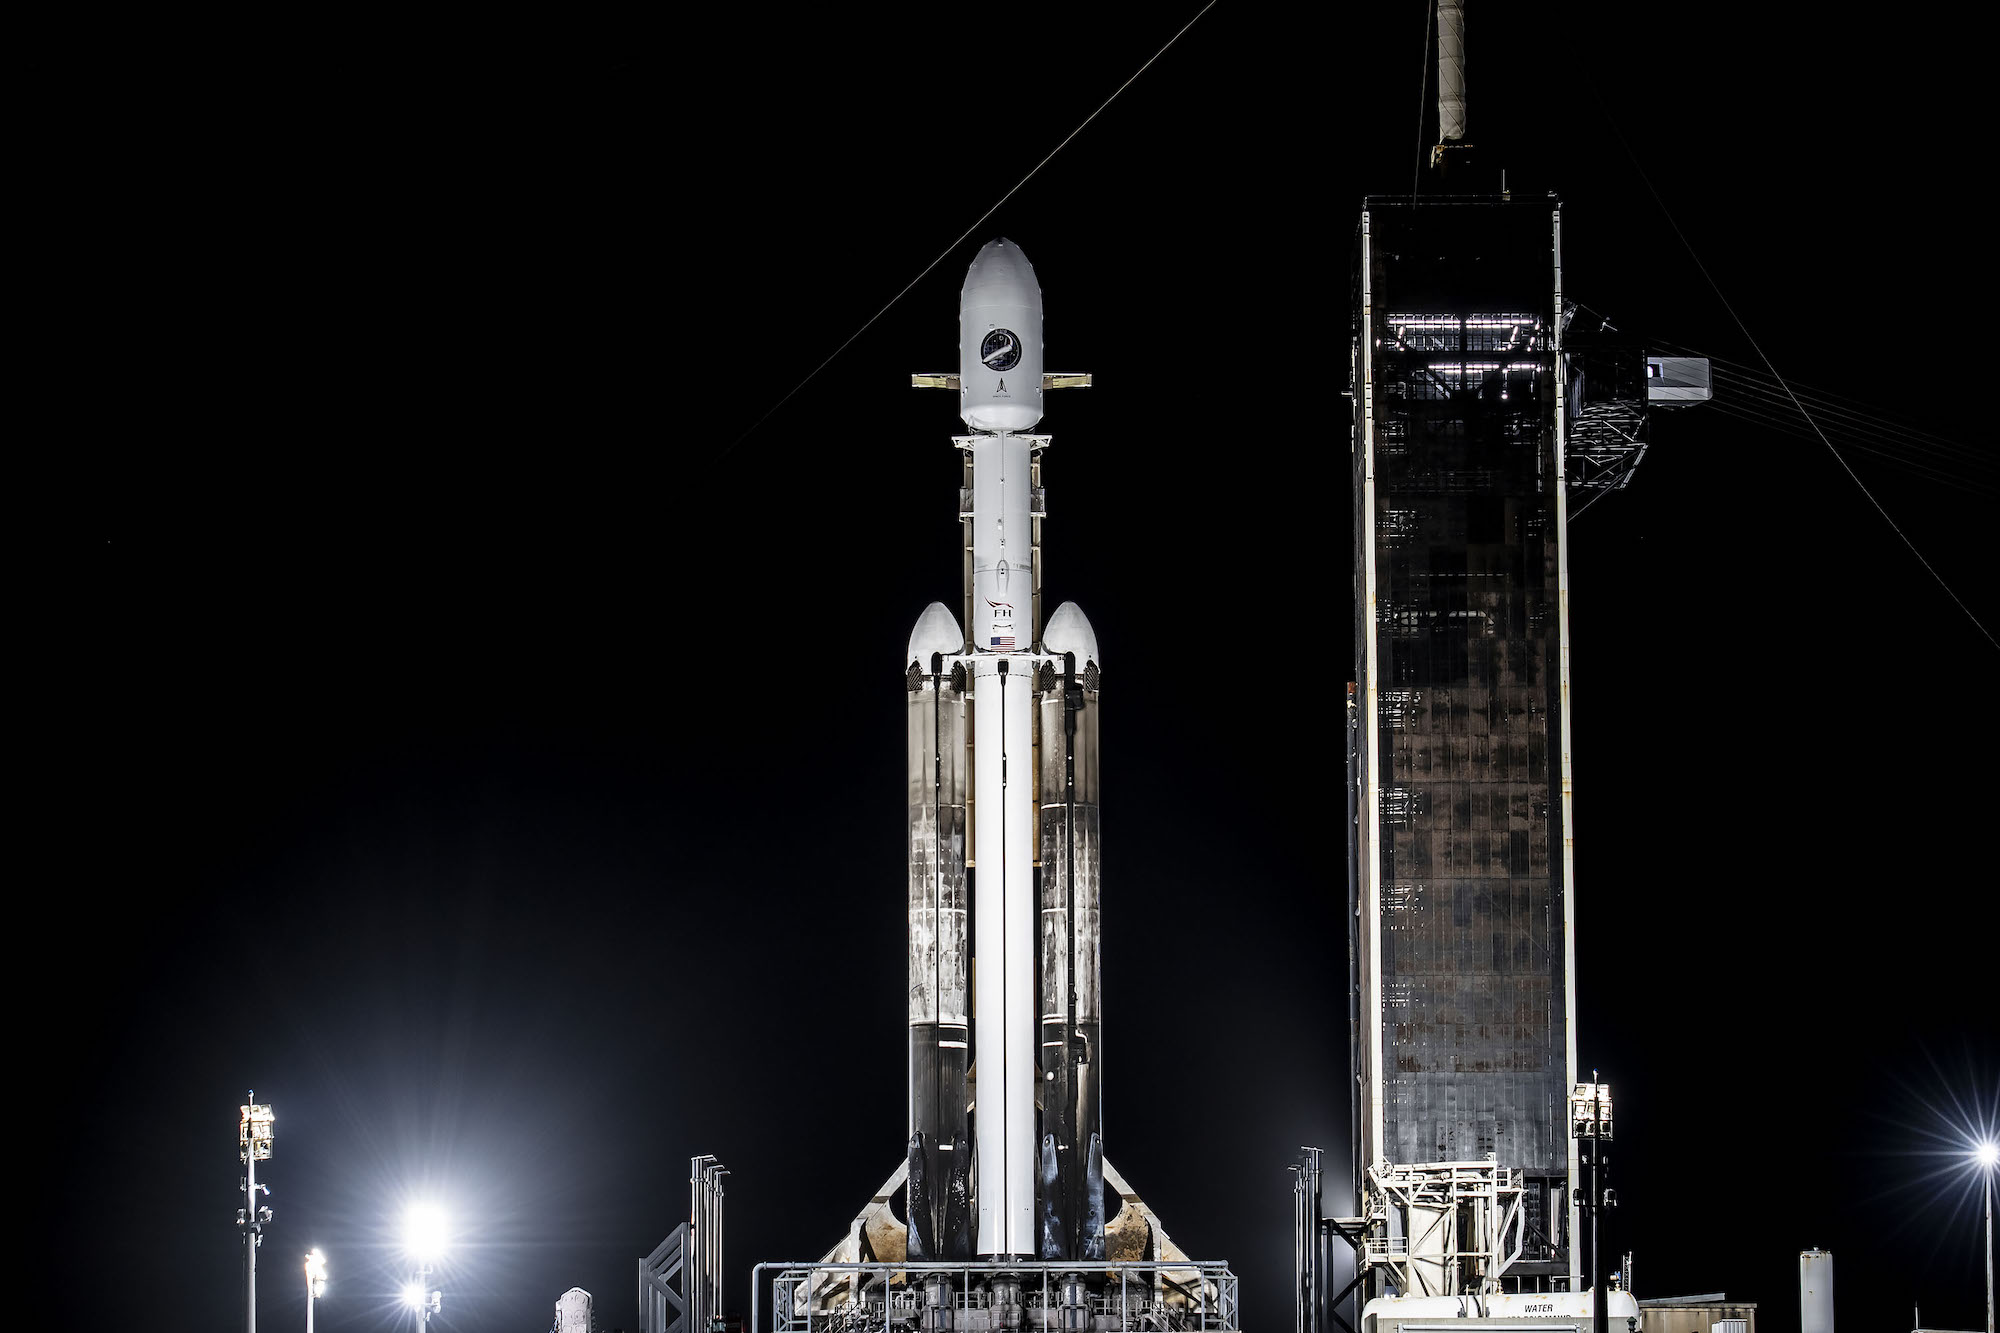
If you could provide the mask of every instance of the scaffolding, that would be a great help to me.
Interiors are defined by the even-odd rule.
[[[1381,1164],[1368,1170],[1371,1223],[1363,1242],[1361,1261],[1365,1266],[1382,1270],[1397,1293],[1416,1296],[1498,1295],[1506,1270],[1522,1256],[1526,1234],[1522,1173],[1499,1165],[1490,1155],[1486,1160],[1405,1165]]]

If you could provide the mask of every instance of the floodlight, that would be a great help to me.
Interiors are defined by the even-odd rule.
[[[427,1264],[441,1256],[448,1244],[448,1232],[447,1221],[442,1210],[431,1204],[418,1204],[410,1207],[405,1214],[404,1247],[410,1255]]]
[[[414,1310],[422,1310],[429,1304],[428,1295],[421,1283],[412,1282],[405,1285],[402,1292],[402,1299],[407,1308]]]
[[[1575,1084],[1570,1099],[1572,1137],[1609,1139],[1613,1137],[1613,1107],[1610,1085],[1602,1083],[1593,1082]]]
[[[270,1159],[274,1134],[274,1114],[270,1105],[253,1103],[240,1106],[239,1145],[240,1160],[265,1160]]]
[[[1991,1141],[1984,1141],[1977,1145],[1974,1154],[1975,1159],[1982,1168],[1992,1168],[2000,1158],[2000,1146]]]
[[[323,1296],[327,1285],[328,1274],[325,1255],[318,1249],[314,1249],[307,1256],[305,1262],[305,1273],[310,1293],[313,1297]]]

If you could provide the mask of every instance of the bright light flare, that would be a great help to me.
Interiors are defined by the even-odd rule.
[[[312,1297],[323,1296],[326,1290],[328,1275],[325,1256],[321,1250],[314,1248],[307,1256],[305,1262],[305,1273]]]
[[[402,1298],[406,1307],[412,1310],[421,1310],[428,1305],[428,1296],[422,1284],[416,1282],[412,1282],[405,1285],[402,1291]]]
[[[404,1247],[410,1255],[427,1264],[444,1254],[449,1241],[447,1220],[442,1210],[432,1204],[415,1204],[405,1214]]]
[[[1908,1195],[1903,1208],[1907,1226],[1920,1224],[1938,1234],[1977,1234],[1985,1197],[1996,1179],[1996,1149],[2000,1149],[2000,1068],[1987,1055],[1970,1053],[1948,1072],[1928,1050],[1921,1052],[1929,1067],[1920,1080],[1897,1078],[1902,1094],[1896,1115],[1880,1117],[1896,1128],[1895,1143],[1877,1151],[1883,1158],[1899,1158],[1887,1195]]]

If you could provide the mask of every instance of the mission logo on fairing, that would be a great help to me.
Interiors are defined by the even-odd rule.
[[[996,372],[1005,372],[1013,369],[1020,360],[1021,350],[1018,338],[1010,329],[995,329],[987,335],[982,344],[980,354],[982,362],[987,368]]]

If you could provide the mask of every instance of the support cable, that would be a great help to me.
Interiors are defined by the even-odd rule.
[[[1868,401],[1821,386],[1808,385],[1794,379],[1790,383],[1807,399],[1817,398],[1845,404],[1865,410],[1873,405]],[[1678,347],[1682,353],[1695,356],[1705,356],[1718,363],[1765,380],[1772,379],[1762,367],[1713,353],[1696,350],[1681,344],[1663,341],[1662,346],[1671,349]],[[1910,426],[1911,433],[1948,443],[1947,438]]]
[[[1864,412],[1858,412],[1816,399],[1808,393],[1800,392],[1799,397],[1823,419],[1845,423],[1847,428],[1872,434],[1914,451],[1995,466],[1991,455],[1984,457],[1970,449],[1946,443],[1933,443],[1926,437]],[[1752,375],[1717,365],[1713,372],[1717,383],[1741,392],[1782,403],[1790,402],[1786,394],[1761,375]]]
[[[1954,458],[1911,452],[1898,441],[1859,427],[1849,426],[1837,420],[1821,423],[1832,434],[1841,435],[1843,445],[1879,456],[1896,466],[1958,481],[1964,484],[1989,489],[2000,482],[2000,473],[1989,467],[1978,467]],[[1705,406],[1719,408],[1727,406],[1739,411],[1766,416],[1773,422],[1812,436],[1782,399],[1724,381],[1716,381],[1718,397]]]
[[[1431,0],[1426,6],[1426,25],[1420,72],[1419,112],[1417,130],[1417,151],[1413,172],[1412,205],[1416,202],[1424,159],[1423,143],[1424,133],[1424,109],[1427,96],[1427,84],[1431,50],[1431,33],[1435,12],[1435,0]]]
[[[1207,0],[1206,4],[1102,103],[943,251],[840,344],[820,363],[722,451],[725,455],[760,427],[824,369],[980,227],[1107,108],[1216,4],[1218,0]]]
[[[1902,429],[1883,419],[1814,400],[1811,395],[1800,393],[1800,399],[1815,409],[1823,420],[1829,420],[1852,432],[1870,435],[1912,451],[1946,459],[1984,464],[1989,470],[1995,467],[1993,459],[1956,446],[1931,444],[1925,438]],[[1713,372],[1717,386],[1761,400],[1788,405],[1789,399],[1781,389],[1773,388],[1766,377],[1748,375],[1718,366]]]
[[[1806,404],[1820,407],[1822,414],[1837,413],[1863,419],[1882,432],[1907,436],[1916,444],[1947,452],[1955,452],[1983,463],[1990,463],[1990,450],[1962,443],[1937,433],[1890,420],[1874,414],[1875,403],[1820,386],[1808,385],[1792,380],[1790,386]],[[1647,335],[1646,345],[1671,355],[1708,359],[1717,369],[1717,373],[1734,375],[1755,381],[1768,390],[1776,381],[1759,367],[1654,335]],[[1573,302],[1577,309],[1588,311],[1604,321],[1607,329],[1614,328],[1602,312],[1580,302]]]
[[[2000,492],[1990,482],[1949,472],[1869,444],[1850,439],[1845,441],[1846,447],[1879,457],[1888,465],[1898,467],[1935,482],[1959,487],[1975,493],[2000,499]],[[1809,440],[1815,438],[1810,431],[1801,427],[1795,417],[1789,414],[1781,415],[1732,402],[1714,401],[1704,406],[1709,410],[1795,438]]]
[[[1954,455],[1991,467],[1995,466],[1991,452],[1875,415],[1859,400],[1794,384],[1791,388],[1805,404],[1818,410],[1820,416],[1846,418],[1884,437],[1894,437],[1911,448],[1936,453]],[[1783,387],[1761,370],[1703,351],[1662,341],[1652,344],[1671,354],[1705,358],[1714,363],[1714,375],[1774,398],[1785,398]]]
[[[1650,335],[1645,344],[1668,355],[1706,359],[1711,362],[1714,386],[1732,406],[1742,410],[1779,408],[1786,429],[1795,432],[1799,426],[1787,388],[1818,417],[1823,428],[1846,436],[1849,447],[1864,449],[1906,467],[1975,486],[1989,486],[2000,479],[2000,461],[1989,451],[1874,414],[1870,402],[1828,390],[1796,383],[1784,386],[1760,369],[1714,353]],[[1602,315],[1578,302],[1578,308]],[[1709,405],[1722,409],[1721,399]],[[1813,438],[1808,427],[1802,438]]]
[[[1719,393],[1715,399],[1702,405],[1704,409],[1725,412],[1813,439],[1811,430],[1786,403],[1737,386],[1718,385]],[[1912,457],[1896,450],[1887,442],[1857,431],[1847,431],[1843,442],[1847,447],[1869,452],[1901,465],[1942,476],[1954,475],[1942,461],[1924,457]],[[1844,433],[1837,422],[1823,427],[1835,434]],[[1977,484],[1981,479],[1967,476],[1968,483]]]
[[[1874,441],[1885,450],[1892,449],[1921,463],[1938,466],[1970,466],[1975,471],[1995,472],[2000,470],[1993,460],[1927,448],[1900,435],[1879,419],[1815,404],[1810,397],[1800,394],[1801,400],[1819,416],[1823,427]],[[1786,394],[1763,383],[1717,370],[1713,376],[1717,397],[1703,406],[1713,406],[1724,399],[1750,406],[1771,409],[1799,424]]]
[[[1671,227],[1704,278],[1768,372],[1784,389],[1792,405],[1812,428],[1813,432],[1890,528],[1972,624],[1996,649],[2000,649],[2000,641],[1984,625],[1892,517],[1821,430],[1817,422],[1801,403],[1724,294],[1677,222],[1623,134],[1599,98],[1600,110]]]

